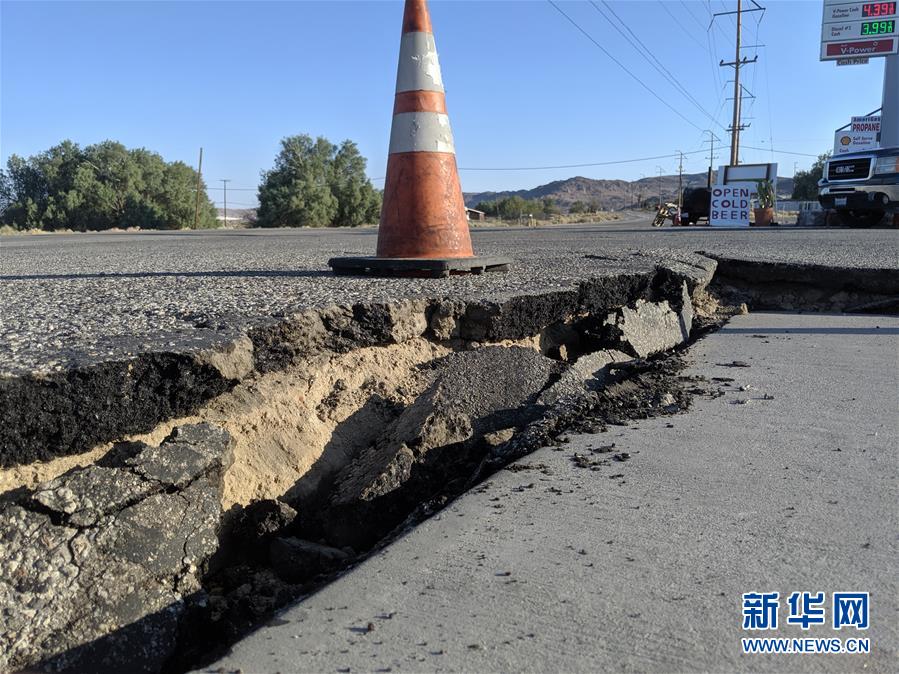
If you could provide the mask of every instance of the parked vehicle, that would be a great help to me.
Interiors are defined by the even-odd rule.
[[[708,219],[710,214],[711,192],[708,188],[687,188],[683,190],[682,199],[682,211],[680,217],[681,226],[695,225],[702,218]]]
[[[886,213],[899,213],[899,148],[884,148],[882,149],[834,156],[825,164],[822,178],[819,182],[819,201],[824,208],[836,210],[842,222],[849,227],[870,227],[879,223]]]
[[[677,224],[678,220],[677,218],[678,208],[678,204],[669,202],[667,203],[662,203],[659,207],[651,226],[660,227],[664,225],[666,220],[671,220],[673,225]]]

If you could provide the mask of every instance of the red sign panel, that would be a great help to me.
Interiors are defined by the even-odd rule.
[[[887,39],[858,41],[829,43],[825,45],[827,57],[846,57],[896,53],[895,37]]]

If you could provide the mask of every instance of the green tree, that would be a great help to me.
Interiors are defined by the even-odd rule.
[[[365,173],[366,161],[352,141],[344,141],[338,148],[322,136],[314,140],[307,134],[284,138],[273,169],[263,173],[258,192],[259,206],[256,223],[260,227],[329,226],[354,226],[378,220],[382,195],[374,189]]]
[[[345,140],[337,151],[331,166],[331,191],[337,201],[337,215],[331,224],[338,226],[357,226],[362,224],[376,222],[379,218],[381,206],[381,195],[372,185],[366,175],[366,160],[359,152],[355,142]]]
[[[32,228],[50,230],[67,228],[82,231],[132,227],[174,229],[193,226],[196,203],[197,173],[182,162],[166,163],[160,155],[142,148],[130,150],[118,142],[106,141],[82,148],[67,139],[43,153],[25,159],[16,155],[10,157],[0,182],[0,221],[20,229]],[[205,187],[201,182],[199,227],[218,227],[213,205],[206,196]]]
[[[545,196],[542,200],[542,212],[548,216],[558,214],[561,212],[555,200]]]
[[[498,207],[498,202],[495,200],[491,200],[489,201],[483,201],[476,204],[475,209],[482,211],[489,217],[497,217],[499,212]]]
[[[328,226],[335,220],[338,210],[338,202],[331,190],[331,164],[337,148],[324,138],[320,137],[313,141],[309,135],[298,135],[283,139],[273,170],[263,173],[263,180],[258,189],[259,208],[257,212],[257,224],[262,227],[307,226]]]
[[[818,182],[822,179],[823,173],[824,165],[831,155],[830,151],[820,155],[809,170],[796,172],[794,176],[794,183],[792,199],[806,201],[813,201],[817,199],[818,193]]]
[[[580,214],[588,212],[588,206],[583,202],[578,200],[572,203],[569,208],[569,213],[574,214]]]
[[[531,204],[526,200],[519,196],[515,195],[510,197],[505,198],[499,201],[498,208],[501,217],[505,219],[516,219],[523,215],[526,216],[533,212]]]

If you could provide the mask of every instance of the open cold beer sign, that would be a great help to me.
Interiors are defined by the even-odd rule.
[[[749,226],[750,220],[751,197],[755,186],[753,183],[736,183],[727,185],[714,185],[712,189],[709,223],[712,226]]]

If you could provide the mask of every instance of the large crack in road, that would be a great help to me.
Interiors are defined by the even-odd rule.
[[[562,439],[567,433],[684,411],[693,395],[708,390],[700,380],[679,378],[679,350],[746,304],[776,296],[776,283],[788,283],[791,300],[814,309],[883,304],[896,279],[859,271],[843,287],[818,288],[823,271],[776,280],[759,292],[738,264],[713,282],[714,263],[699,257],[699,264],[653,265],[650,272],[613,274],[581,281],[572,289],[491,299],[415,299],[316,309],[257,325],[228,342],[166,360],[155,354],[48,375],[4,379],[3,447],[5,532],[41,531],[14,518],[16,513],[49,519],[41,527],[83,526],[79,513],[98,511],[79,560],[72,551],[56,560],[56,537],[40,534],[11,544],[28,550],[30,564],[8,563],[1,572],[5,668],[77,669],[86,666],[137,671],[179,671],[205,661],[285,605],[310,593],[515,459]],[[205,482],[206,522],[170,538],[182,554],[161,567],[139,556],[154,545],[151,530],[174,517],[185,525],[191,502],[185,486],[171,476],[163,493],[139,499],[123,484],[130,500],[98,487],[143,440],[177,467],[186,460],[169,437],[209,423],[225,430],[231,447],[216,479]],[[111,560],[132,562],[127,589],[110,580],[95,610],[71,618],[57,606],[92,601],[98,582],[65,584],[73,592],[57,593],[52,574],[72,567],[78,579],[110,578]],[[24,605],[47,616],[26,628],[13,618],[14,607]],[[599,468],[616,459],[602,452],[579,457],[585,467]],[[163,600],[146,592],[154,583],[169,587]],[[112,542],[95,555],[93,539]],[[212,521],[217,540],[210,542],[208,521]],[[164,497],[180,499],[180,510]],[[126,443],[108,444],[132,433]]]

